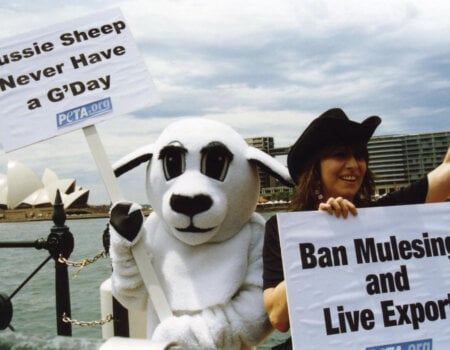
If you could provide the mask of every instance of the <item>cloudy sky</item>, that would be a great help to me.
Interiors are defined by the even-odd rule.
[[[97,129],[111,163],[140,146],[154,141],[166,125],[180,118],[199,117],[220,120],[232,126],[244,137],[273,136],[278,147],[291,145],[311,120],[330,107],[342,107],[352,119],[359,121],[370,115],[379,115],[384,120],[375,135],[423,133],[450,130],[450,2],[443,0],[386,1],[334,0],[215,0],[144,0],[12,1],[0,0],[0,41],[16,34],[27,32],[114,7],[120,7],[145,61],[161,100],[159,104],[97,124]],[[83,134],[80,130],[6,154],[0,147],[0,173],[6,173],[8,160],[22,161],[41,176],[46,167],[53,170],[62,178],[76,178],[78,185],[91,190],[89,204],[109,203],[108,197]],[[144,166],[120,178],[120,185],[128,198],[144,203]]]

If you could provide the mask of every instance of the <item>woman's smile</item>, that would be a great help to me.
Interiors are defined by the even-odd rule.
[[[345,147],[339,147],[329,155],[323,157],[320,162],[320,167],[322,191],[324,196],[324,200],[326,200],[330,197],[342,197],[352,201],[359,190],[362,184],[364,176],[367,170],[367,163],[365,158],[360,156],[359,153],[355,152],[349,148]]]

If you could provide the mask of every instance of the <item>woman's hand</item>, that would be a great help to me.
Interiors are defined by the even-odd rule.
[[[324,203],[320,203],[318,210],[326,211],[331,215],[336,215],[336,217],[340,217],[342,215],[343,218],[347,218],[350,212],[353,216],[357,216],[357,209],[355,205],[350,201],[341,197],[333,198],[335,197],[331,197]]]
[[[288,306],[286,290],[286,282],[282,280],[276,287],[272,288],[268,288],[264,290],[263,294],[264,302],[269,318],[270,322],[274,328],[282,332],[288,331],[290,327],[289,320]]]
[[[442,163],[436,168],[428,174],[428,184],[429,182],[428,190],[426,198],[426,203],[439,202],[445,201],[450,195],[450,146]]]

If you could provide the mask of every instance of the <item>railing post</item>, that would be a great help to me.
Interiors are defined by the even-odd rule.
[[[113,332],[114,336],[125,337],[130,337],[129,321],[129,317],[128,310],[120,304],[114,296],[112,296],[112,309],[114,317],[113,320]],[[103,233],[103,238],[102,236],[103,244],[104,248],[107,254],[109,254],[110,242],[109,223],[108,223]]]
[[[55,289],[56,309],[57,335],[72,336],[72,327],[70,323],[63,322],[63,314],[70,318],[71,314],[70,292],[68,272],[68,268],[66,264],[58,261],[60,256],[68,259],[74,248],[74,239],[72,234],[69,229],[65,224],[66,216],[60,194],[58,189],[56,195],[52,219],[54,224],[48,237],[48,249],[52,257],[55,261]]]

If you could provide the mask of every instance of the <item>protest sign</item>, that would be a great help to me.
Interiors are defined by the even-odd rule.
[[[113,9],[24,34],[3,41],[0,46],[0,140],[6,152],[77,129],[82,128],[91,151],[112,202],[124,200],[123,195],[96,130],[95,123],[156,103],[158,99],[149,73],[132,38],[130,30],[119,9]],[[131,250],[147,287],[153,290],[152,301],[158,316],[162,319],[171,315],[171,311],[141,239]]]
[[[102,12],[6,39],[0,42],[0,140],[6,152],[89,125],[94,124],[117,115],[123,114],[157,102],[157,96],[149,73],[133,39],[130,30],[119,9],[111,9]]]
[[[412,205],[359,209],[358,216],[345,219],[332,216],[325,212],[298,212],[277,214],[287,288],[291,331],[295,350],[330,349],[366,350],[448,350],[450,340],[450,203],[439,204]]]

